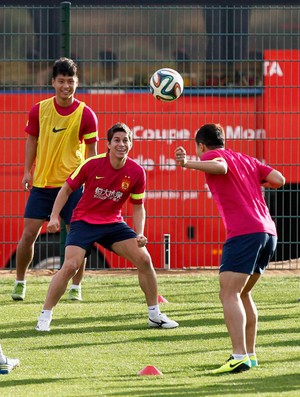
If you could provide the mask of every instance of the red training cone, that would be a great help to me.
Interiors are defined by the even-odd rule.
[[[165,299],[162,295],[158,295],[158,303],[169,303],[167,299]]]
[[[161,371],[159,370],[154,366],[146,366],[146,367],[139,371],[138,374],[139,375],[163,375]]]

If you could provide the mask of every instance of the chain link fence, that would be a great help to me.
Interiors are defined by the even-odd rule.
[[[276,269],[299,268],[299,167],[300,147],[298,130],[300,102],[299,93],[300,49],[299,30],[300,6],[178,6],[79,6],[65,1],[57,6],[0,6],[0,44],[1,156],[2,199],[0,206],[0,267],[14,269],[16,246],[22,232],[22,218],[27,196],[20,188],[23,173],[25,136],[24,130],[29,110],[34,103],[53,94],[51,71],[53,61],[61,56],[71,57],[78,63],[80,83],[76,96],[93,108],[99,119],[99,153],[106,150],[105,132],[115,121],[124,121],[133,129],[135,141],[131,156],[146,168],[148,181],[147,218],[146,233],[150,242],[148,246],[156,268],[187,269],[210,269],[218,266],[225,234],[223,225],[202,176],[178,171],[174,164],[174,148],[183,143],[190,153],[194,153],[194,131],[205,122],[221,122],[226,128],[227,146],[251,154],[281,170],[287,178],[286,187],[276,192],[266,191],[265,196],[278,229],[279,239],[274,265]],[[181,98],[173,104],[159,104],[149,93],[149,80],[154,71],[162,67],[170,67],[180,72],[184,79],[185,89]],[[37,242],[33,268],[59,268],[61,247],[59,236],[47,236],[44,227]],[[88,266],[93,269],[112,268],[131,268],[130,264],[96,246]],[[130,206],[124,212],[127,221],[131,222]]]

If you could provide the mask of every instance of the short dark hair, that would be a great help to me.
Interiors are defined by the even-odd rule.
[[[224,146],[225,139],[225,135],[223,127],[219,124],[209,123],[211,124],[204,124],[197,132],[195,138],[197,144],[201,143],[211,149],[218,148],[223,148]]]
[[[56,60],[53,66],[52,77],[54,79],[59,75],[68,76],[72,76],[70,77],[76,76],[77,78],[77,74],[78,68],[75,62],[71,59],[65,57],[59,58],[61,59]]]
[[[119,122],[115,124],[107,131],[107,139],[110,143],[113,137],[116,132],[123,132],[127,133],[128,136],[130,141],[132,142],[132,132],[128,126],[125,123]]]

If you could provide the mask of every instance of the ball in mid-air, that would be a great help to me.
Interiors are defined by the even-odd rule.
[[[158,70],[151,76],[150,83],[150,91],[155,98],[161,101],[166,102],[170,102],[175,100],[179,98],[182,93],[184,88],[184,84],[182,76],[175,70],[170,68],[163,68]]]

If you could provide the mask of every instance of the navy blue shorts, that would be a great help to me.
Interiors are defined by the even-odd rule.
[[[137,236],[136,232],[132,229],[124,222],[109,224],[90,224],[83,221],[75,221],[71,223],[69,232],[66,239],[65,246],[71,245],[80,247],[86,251],[86,256],[88,256],[91,252],[92,247],[94,243],[98,243],[105,248],[112,251],[111,246],[116,242],[117,242],[133,238]]]
[[[60,189],[61,188],[42,188],[32,187],[25,209],[24,218],[28,218],[44,220],[49,220],[52,210],[54,202]],[[73,210],[76,206],[82,195],[82,187],[77,190],[71,193],[67,202],[63,208],[60,214],[61,217],[67,225],[70,224],[71,219]]]
[[[220,268],[220,272],[229,271],[248,274],[251,275],[254,273],[263,274],[274,253],[277,245],[277,237],[266,233],[254,233],[252,234],[242,235],[228,239],[224,244]]]

